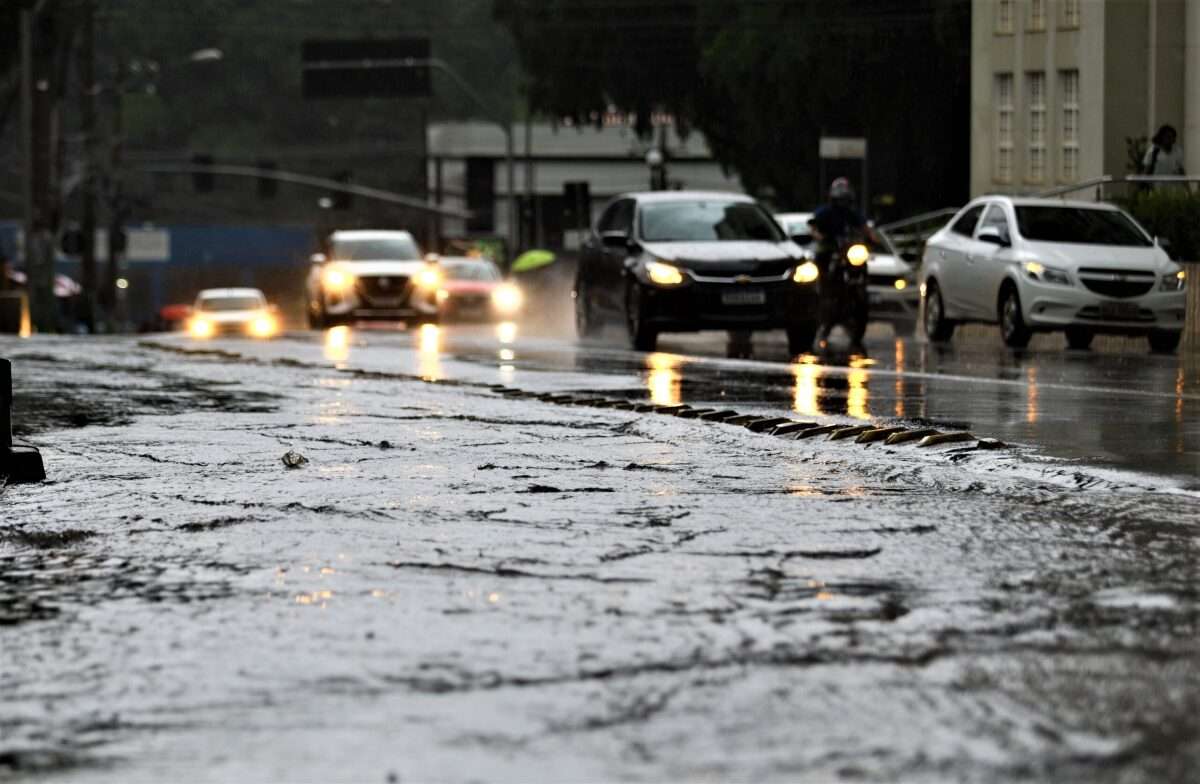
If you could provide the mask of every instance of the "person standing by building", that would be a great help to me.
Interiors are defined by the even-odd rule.
[[[1183,163],[1183,150],[1177,143],[1178,133],[1172,125],[1164,124],[1159,129],[1152,139],[1151,143],[1142,160],[1142,174],[1149,175],[1158,175],[1181,176],[1185,174]]]

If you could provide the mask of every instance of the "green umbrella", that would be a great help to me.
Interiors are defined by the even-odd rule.
[[[556,261],[556,257],[553,252],[546,250],[533,249],[521,254],[514,262],[511,268],[511,272],[516,273],[531,271],[549,265]]]

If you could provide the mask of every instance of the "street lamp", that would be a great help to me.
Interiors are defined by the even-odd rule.
[[[219,61],[224,59],[224,53],[220,48],[210,47],[196,50],[190,54],[187,60],[194,63]]]
[[[507,231],[509,244],[508,253],[510,259],[515,256],[517,240],[517,211],[516,204],[513,125],[512,113],[506,118],[502,112],[494,112],[494,108],[478,94],[464,78],[455,71],[443,60],[436,58],[421,59],[405,58],[402,62],[405,67],[432,67],[446,74],[482,109],[489,120],[501,128],[505,137],[505,158],[507,185]]]
[[[118,303],[119,256],[123,251],[121,235],[125,218],[124,199],[120,177],[124,139],[123,96],[135,86],[135,80],[145,74],[152,78],[160,74],[162,69],[158,61],[118,58],[113,83],[107,87],[98,85],[91,91],[94,95],[107,90],[110,94],[112,118],[112,142],[110,152],[110,223],[108,235],[108,253],[107,268],[100,287],[100,301],[107,307],[110,330],[115,330]],[[194,50],[185,56],[171,60],[169,66],[173,68],[190,64],[219,62],[224,59],[224,51],[215,47],[205,47]],[[155,92],[152,81],[142,88],[151,93]]]

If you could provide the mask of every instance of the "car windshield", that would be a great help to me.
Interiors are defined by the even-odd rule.
[[[332,255],[334,259],[347,261],[366,260],[416,260],[421,258],[420,250],[412,239],[405,237],[388,237],[390,238],[339,239],[332,242]]]
[[[1150,247],[1152,243],[1132,222],[1128,217],[1119,211],[1081,207],[1035,206],[1019,206],[1015,207],[1019,232],[1023,238],[1034,241],[1138,247]]]
[[[475,262],[447,263],[443,261],[440,265],[447,279],[451,280],[474,281],[499,281],[501,276],[498,269],[492,263]]]
[[[225,296],[220,297],[203,297],[198,304],[198,310],[210,312],[223,312],[262,309],[265,305],[264,301],[254,296]]]
[[[787,234],[795,241],[806,243],[811,241],[811,228],[806,221],[793,220],[784,222],[784,227]]]
[[[641,238],[647,242],[675,242],[690,241],[699,242],[752,240],[779,242],[784,239],[780,229],[773,219],[756,203],[737,201],[674,201],[645,204],[641,210]]]

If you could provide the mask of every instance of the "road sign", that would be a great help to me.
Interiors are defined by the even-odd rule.
[[[395,39],[307,40],[302,44],[302,91],[305,98],[429,97],[432,93],[429,63],[431,48],[429,38],[397,38]]]
[[[820,158],[829,160],[848,159],[865,159],[867,155],[867,139],[859,137],[821,137],[819,141],[819,152]]]

